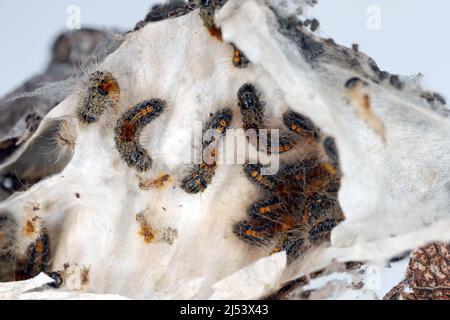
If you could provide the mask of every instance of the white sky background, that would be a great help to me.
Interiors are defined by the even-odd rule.
[[[450,32],[450,20],[447,15],[450,10],[449,1],[434,0],[319,0],[319,4],[311,13],[321,21],[321,35],[334,38],[338,43],[349,46],[353,43],[359,43],[360,50],[374,58],[382,69],[403,75],[412,75],[420,72],[424,74],[424,82],[428,88],[439,91],[450,98],[450,89],[447,83],[447,76],[450,72],[450,64],[447,60],[450,55],[450,47],[446,32]],[[157,1],[153,0],[141,1],[79,0],[42,0],[38,1],[22,0],[0,0],[0,37],[1,41],[0,78],[0,96],[5,94],[31,76],[43,70],[48,62],[51,43],[60,32],[66,29],[66,22],[68,17],[67,8],[71,5],[78,5],[81,10],[81,24],[85,27],[114,27],[126,30],[133,28],[136,22],[144,17],[149,7]],[[367,8],[372,5],[377,5],[381,11],[380,29],[371,30],[367,26]]]

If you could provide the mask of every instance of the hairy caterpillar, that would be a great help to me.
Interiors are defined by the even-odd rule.
[[[246,83],[240,87],[237,94],[238,100],[238,105],[240,109],[242,117],[243,125],[244,130],[252,129],[258,132],[263,126],[264,120],[264,104],[260,100],[260,95],[252,84]]]
[[[91,74],[87,82],[87,88],[80,106],[76,109],[76,114],[79,121],[84,124],[89,124],[97,122],[105,110],[114,107],[119,102],[120,90],[118,82],[110,72],[102,71],[97,71]]]
[[[319,135],[318,129],[315,126],[311,120],[303,116],[298,113],[291,111],[289,111],[283,114],[283,123],[289,130],[294,132],[304,138],[318,139]]]
[[[230,125],[233,117],[231,109],[222,109],[214,114],[209,122],[204,129],[204,137],[202,145],[203,149],[204,150],[208,151],[205,158],[205,153],[202,158],[202,162],[200,164],[196,164],[189,174],[182,179],[180,187],[187,193],[194,193],[192,194],[203,192],[211,182],[216,170],[217,165],[215,161],[216,151],[218,141],[221,136],[225,135],[227,129]],[[208,130],[213,134],[207,135]]]
[[[131,167],[134,167],[137,171],[142,172],[149,170],[152,165],[152,160],[149,154],[139,143],[139,136],[142,129],[161,114],[166,109],[166,102],[159,99],[148,99],[134,106],[123,114],[118,120],[114,132],[114,137],[116,148],[124,161]]]

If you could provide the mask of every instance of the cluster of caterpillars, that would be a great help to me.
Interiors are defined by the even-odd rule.
[[[247,176],[260,190],[262,195],[260,199],[248,207],[246,219],[235,224],[232,230],[240,239],[252,245],[264,246],[272,245],[271,252],[286,251],[290,262],[294,260],[311,248],[328,241],[331,231],[344,217],[337,200],[337,195],[340,185],[340,172],[336,147],[331,137],[323,137],[320,131],[311,120],[293,111],[287,111],[283,116],[282,122],[286,128],[279,137],[278,141],[272,141],[269,134],[264,140],[260,135],[260,130],[266,128],[265,103],[261,101],[261,96],[253,84],[246,83],[237,91],[237,98],[244,130],[253,130],[256,135],[256,142],[259,150],[263,149],[267,152],[282,154],[286,153],[293,154],[295,160],[283,161],[278,173],[271,175],[263,175],[261,164],[245,164],[244,171]],[[201,164],[195,166],[182,180],[181,188],[189,193],[203,193],[212,181],[216,166],[216,162],[206,163],[203,159]],[[212,146],[206,155],[215,156],[218,138],[224,135],[233,117],[231,109],[225,109],[214,114],[204,130],[213,129],[216,133],[213,138],[203,142],[203,149]],[[308,151],[304,148],[305,144],[310,147]]]
[[[275,146],[271,145],[266,149],[283,153],[288,152],[296,153],[298,160],[293,160],[282,162],[279,172],[273,175],[263,175],[261,164],[248,164],[244,166],[244,171],[247,177],[260,189],[262,196],[258,201],[250,205],[247,210],[247,217],[234,225],[233,231],[242,240],[252,245],[263,246],[272,245],[272,252],[286,251],[289,263],[299,257],[312,247],[321,244],[329,239],[331,231],[344,217],[337,200],[337,194],[340,184],[340,177],[337,154],[333,139],[329,137],[321,140],[319,131],[310,120],[295,112],[287,111],[283,116],[283,122],[286,127],[295,137],[297,141],[306,142],[315,150],[303,155],[304,149],[295,150],[296,142],[292,136],[283,134],[279,138],[279,143]],[[264,128],[264,104],[260,100],[260,95],[252,84],[245,84],[239,90],[238,97],[244,129],[254,129],[258,135],[259,130]]]
[[[233,227],[234,233],[242,240],[252,245],[264,246],[272,245],[272,252],[286,251],[290,262],[300,256],[312,246],[320,244],[328,239],[331,231],[343,218],[337,199],[340,180],[337,155],[333,140],[329,138],[321,139],[320,132],[310,120],[292,111],[286,112],[283,116],[283,123],[287,130],[274,145],[268,135],[265,140],[260,137],[259,131],[265,128],[264,104],[261,100],[260,95],[253,84],[246,83],[238,91],[237,96],[244,129],[252,129],[256,132],[258,148],[262,147],[269,153],[278,153],[295,152],[299,154],[298,160],[283,163],[278,173],[273,175],[261,175],[261,164],[245,164],[244,169],[245,174],[260,190],[262,195],[260,199],[248,207],[246,219],[237,223]],[[148,171],[152,166],[152,159],[146,149],[139,143],[141,130],[159,116],[167,108],[166,101],[159,99],[148,99],[135,105],[124,113],[118,120],[113,132],[116,149],[126,164],[139,172]],[[35,216],[18,227],[16,235],[21,235],[29,241],[20,254],[15,254],[16,263],[15,280],[28,279],[46,271],[55,281],[53,286],[60,287],[63,283],[63,278],[60,272],[48,272],[50,257],[49,237],[41,219]],[[188,193],[194,194],[204,192],[213,179],[217,166],[215,159],[219,140],[225,134],[233,119],[232,109],[224,108],[212,115],[204,130],[214,132],[202,141],[203,150],[207,150],[206,159],[202,157],[201,163],[194,166],[182,180],[180,187]],[[97,71],[92,73],[87,81],[84,94],[76,111],[76,116],[81,124],[88,125],[98,122],[105,111],[110,110],[118,106],[120,98],[120,87],[118,81],[109,71]],[[226,1],[213,0],[200,2],[200,14],[211,35],[222,41],[221,32],[214,23],[214,11]],[[234,67],[243,68],[248,66],[250,60],[232,43]],[[304,156],[296,147],[299,140],[317,146],[316,151]],[[145,238],[154,237],[150,230],[146,229]],[[319,144],[328,156],[325,160],[321,154]],[[7,229],[3,221],[0,225],[0,233]],[[66,139],[61,139],[63,145],[67,143]],[[141,217],[136,218],[143,224]]]

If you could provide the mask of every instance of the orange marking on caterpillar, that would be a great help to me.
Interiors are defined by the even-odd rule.
[[[42,254],[42,253],[44,250],[44,245],[42,241],[43,240],[38,240],[36,243],[36,250],[38,254]]]
[[[223,40],[222,34],[220,28],[214,27],[216,26],[212,26],[208,28],[210,35],[216,38],[220,41],[224,41]]]
[[[272,211],[275,208],[280,206],[278,205],[269,205],[265,207],[261,207],[258,211],[260,214],[267,214],[267,213]]]
[[[243,68],[247,67],[250,62],[243,52],[238,49],[234,44],[232,44],[234,53],[233,56],[233,65],[238,68]]]
[[[240,60],[239,55],[240,55],[240,51],[236,48],[234,50],[234,57],[233,62],[236,64],[238,64]]]
[[[24,233],[27,235],[32,235],[35,231],[34,223],[32,221],[28,220],[27,220],[24,227]]]
[[[334,176],[335,175],[338,173],[336,168],[334,164],[330,163],[325,163],[324,168],[325,166],[325,168],[330,174]]]
[[[244,233],[245,235],[253,237],[259,237],[260,232],[259,234],[257,231],[253,230],[245,230]]]
[[[272,152],[275,151],[279,153],[287,152],[288,151],[292,149],[292,146],[288,145],[284,145],[286,146],[280,146],[273,148],[272,147]]]

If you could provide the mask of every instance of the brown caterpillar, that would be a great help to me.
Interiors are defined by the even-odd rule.
[[[182,179],[180,187],[186,192],[193,194],[203,192],[211,182],[216,170],[217,165],[215,161],[217,144],[220,137],[226,134],[226,130],[230,125],[233,117],[231,109],[222,109],[214,114],[209,123],[205,126],[204,133],[204,137],[202,145],[203,149],[210,152],[206,155],[207,159],[203,155],[201,164],[196,164],[189,174]],[[213,133],[209,136],[205,136],[205,132],[209,130]]]
[[[134,106],[123,114],[118,120],[114,132],[114,136],[116,147],[122,158],[130,167],[134,167],[137,171],[142,172],[149,170],[152,165],[152,160],[149,154],[139,143],[139,136],[142,129],[161,114],[166,107],[166,102],[159,99],[149,99],[151,100],[146,100]]]
[[[87,88],[81,104],[76,110],[76,114],[79,121],[84,124],[89,124],[97,122],[104,111],[117,105],[119,100],[120,92],[120,88],[118,82],[110,72],[102,71],[97,71],[91,74],[87,82]]]

